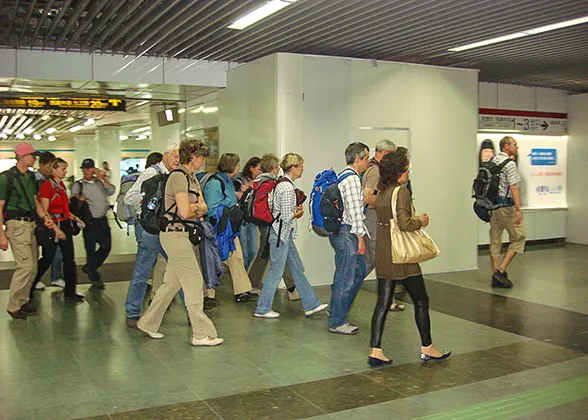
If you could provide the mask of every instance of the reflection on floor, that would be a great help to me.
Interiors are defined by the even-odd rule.
[[[373,284],[366,284],[355,302],[349,318],[361,328],[357,336],[328,335],[326,315],[304,317],[300,302],[289,302],[281,291],[273,308],[283,314],[278,320],[252,319],[253,303],[235,304],[227,284],[217,294],[222,306],[213,320],[226,343],[216,348],[191,348],[185,312],[179,301],[173,303],[162,324],[163,340],[152,340],[125,326],[124,303],[128,282],[109,283],[103,293],[84,284],[79,288],[89,301],[80,305],[64,302],[59,291],[39,292],[41,314],[23,321],[4,319],[0,324],[0,419],[59,419],[91,417],[102,419],[297,419],[306,418],[335,419],[510,419],[585,419],[588,411],[588,315],[558,307],[562,301],[555,298],[551,305],[535,301],[529,289],[548,280],[552,289],[567,288],[582,271],[574,262],[588,261],[588,246],[532,250],[512,266],[516,300],[507,292],[493,293],[485,283],[488,273],[481,271],[429,277],[427,281],[432,307],[433,338],[436,346],[454,351],[454,357],[443,363],[422,365],[418,359],[419,341],[411,311],[389,313],[383,347],[394,360],[393,366],[375,370],[367,368],[370,321],[375,299]],[[515,271],[516,264],[525,265],[530,258],[552,269]],[[554,277],[560,259],[569,257],[571,268]],[[316,287],[320,300],[328,303],[330,287]],[[586,286],[575,289],[578,302],[587,299]],[[6,302],[8,291],[0,291],[0,301]]]

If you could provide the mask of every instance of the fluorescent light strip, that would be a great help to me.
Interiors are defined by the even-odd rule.
[[[282,9],[288,6],[297,0],[271,0],[265,4],[246,15],[242,17],[227,27],[230,29],[242,30],[253,24]]]
[[[141,132],[150,130],[152,128],[149,126],[147,127],[143,127],[138,129],[132,130],[132,133],[139,133]]]
[[[579,24],[588,23],[588,16],[583,17],[540,27],[507,35],[494,38],[470,44],[454,48],[449,49],[450,52],[458,52],[480,47],[493,44],[528,36],[572,26],[579,25]]]
[[[8,119],[8,116],[4,115],[0,120],[0,129],[2,128]]]

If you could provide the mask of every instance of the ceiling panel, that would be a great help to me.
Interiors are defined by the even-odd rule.
[[[229,24],[266,1],[261,0],[4,0],[0,2],[0,46],[9,47],[109,53],[247,62],[277,52],[316,54],[409,62],[480,69],[481,81],[513,83],[566,89],[576,92],[588,92],[588,24],[554,31],[458,53],[447,52],[449,48],[588,15],[588,0],[300,0],[242,31],[227,29]]]

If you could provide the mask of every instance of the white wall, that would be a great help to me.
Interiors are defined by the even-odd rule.
[[[568,242],[588,244],[588,225],[587,221],[588,209],[588,119],[588,94],[569,96],[569,129],[568,152],[568,237]]]
[[[568,113],[568,97],[569,93],[566,91],[554,89],[522,86],[509,84],[488,83],[482,82],[479,85],[479,108],[486,108],[528,111],[549,112],[555,112]]]
[[[374,68],[370,61],[327,57],[278,54],[253,63],[264,72],[255,80],[251,78],[256,69],[249,64],[229,72],[227,90],[221,93],[221,137],[223,150],[246,150],[261,154],[272,150],[281,155],[288,152],[301,153],[305,159],[305,173],[299,184],[306,192],[310,191],[315,173],[332,166],[339,170],[345,166],[344,150],[351,140],[353,127],[408,127],[411,131],[413,166],[413,180],[417,210],[429,213],[432,221],[430,231],[442,248],[442,256],[424,265],[425,272],[440,272],[477,268],[477,223],[471,208],[469,194],[477,163],[469,157],[476,154],[476,145],[478,90],[477,71],[379,62]],[[327,240],[307,231],[309,219],[308,213],[301,220],[297,243],[310,281],[314,284],[328,284],[333,280],[334,255]],[[259,124],[258,132],[266,133],[265,142],[254,136],[251,124]],[[251,93],[262,87],[266,93],[253,98]],[[244,133],[249,133],[249,147],[243,145]],[[257,107],[256,118],[245,119]],[[459,165],[447,165],[454,161],[465,162]],[[273,94],[273,107],[267,104]]]

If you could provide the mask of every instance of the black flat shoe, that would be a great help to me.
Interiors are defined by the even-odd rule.
[[[391,360],[384,360],[376,358],[369,356],[368,358],[368,362],[369,366],[373,368],[388,365],[390,365],[394,362]]]
[[[450,357],[452,353],[451,351],[447,352],[444,352],[441,356],[437,357],[432,356],[425,354],[421,352],[420,357],[421,361],[425,363],[432,360],[437,361],[445,360],[446,359]]]
[[[247,302],[251,302],[256,300],[256,297],[255,297],[247,292],[245,292],[234,296],[234,298],[237,303]]]
[[[71,300],[79,302],[83,302],[85,298],[84,297],[84,296],[78,294],[75,294],[71,295],[64,295],[64,299]]]

